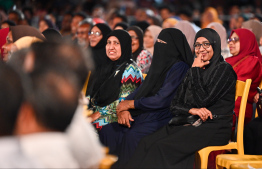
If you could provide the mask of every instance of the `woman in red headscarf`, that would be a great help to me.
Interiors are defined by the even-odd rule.
[[[5,29],[0,29],[0,42],[1,56],[2,60],[3,58],[3,51],[2,47],[6,42],[6,38],[8,34],[9,30],[9,28],[3,28]]]
[[[257,92],[256,89],[258,87],[262,77],[261,66],[262,59],[256,39],[255,35],[250,31],[250,30],[242,28],[238,28],[240,29],[236,29],[231,32],[230,39],[228,39],[229,44],[230,52],[233,56],[226,59],[227,62],[231,64],[237,75],[237,79],[242,81],[246,81],[246,79],[252,79],[252,81],[249,93],[246,110],[245,117],[245,124],[246,124],[251,121],[253,112],[253,98]],[[240,98],[238,98],[235,103],[235,108],[234,110],[237,116],[238,116],[240,105]],[[234,123],[235,125],[235,120]]]

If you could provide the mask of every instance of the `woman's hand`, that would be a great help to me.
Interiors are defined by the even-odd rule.
[[[101,118],[101,115],[99,111],[98,111],[94,113],[89,116],[91,118],[91,122],[93,122],[99,118],[100,116]]]
[[[134,120],[131,115],[129,111],[122,111],[118,113],[117,112],[118,119],[118,123],[126,126],[129,128],[131,127],[130,122],[130,121],[134,121]]]
[[[193,67],[199,67],[204,69],[206,65],[207,65],[211,62],[207,61],[203,61],[203,57],[200,53],[199,56],[195,58],[193,63],[192,66]]]
[[[116,108],[116,113],[123,112],[121,111],[126,111],[130,109],[134,109],[134,100],[124,100],[126,101],[121,101]]]
[[[257,93],[254,97],[253,99],[254,103],[257,103],[260,95],[262,96],[262,94]]]
[[[203,122],[207,120],[209,116],[211,120],[212,119],[213,119],[211,111],[207,110],[209,109],[203,108],[193,108],[189,110],[189,113],[193,115],[197,115],[201,118]]]

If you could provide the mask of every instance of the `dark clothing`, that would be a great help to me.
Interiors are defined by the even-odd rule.
[[[189,126],[173,126],[167,125],[155,133],[142,139],[137,148],[133,156],[127,164],[127,168],[193,168],[194,158],[195,152],[205,147],[210,146],[223,145],[227,144],[231,136],[232,120],[232,116],[224,116],[223,118],[208,120],[197,127],[191,125]],[[206,28],[208,29],[203,29],[197,33],[195,40],[199,37],[205,37],[212,45],[214,54],[210,61],[210,64],[203,69],[195,67],[189,69],[172,102],[171,107],[171,111],[175,116],[184,115],[191,115],[188,111],[192,108],[207,108],[214,115],[231,115],[234,108],[235,96],[236,74],[231,66],[221,59],[220,40],[219,35],[214,30]]]
[[[137,116],[133,116],[134,122],[131,122],[131,129],[116,123],[109,124],[103,127],[99,134],[100,139],[102,143],[110,149],[110,153],[115,154],[119,157],[119,159],[115,166],[122,165],[126,163],[129,158],[133,153],[140,139],[147,135],[152,133],[167,124],[167,122],[172,118],[169,108],[171,101],[173,98],[179,85],[180,84],[188,69],[188,65],[183,62],[178,62],[171,67],[167,74],[163,85],[155,96],[148,97],[135,100],[135,108],[141,109],[144,113]],[[132,93],[134,94],[129,95],[126,99],[132,99],[136,93]],[[138,90],[134,91],[137,92]]]
[[[258,117],[253,120],[248,124],[245,126],[244,131],[244,150],[245,154],[256,155],[262,155],[262,131],[261,133],[262,127],[262,118]]]
[[[154,51],[152,63],[149,71],[145,80],[142,84],[138,91],[135,95],[134,100],[139,100],[137,99],[144,98],[154,96],[161,88],[166,77],[166,74],[175,63],[182,61],[191,67],[193,61],[193,57],[189,46],[185,36],[180,30],[173,28],[168,28],[161,31],[156,42],[154,46]],[[130,111],[132,115],[136,115],[145,113],[139,109],[131,110]]]

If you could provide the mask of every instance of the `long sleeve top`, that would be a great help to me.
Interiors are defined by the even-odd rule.
[[[202,108],[204,107],[208,109],[214,114],[224,114],[233,112],[235,97],[234,99],[235,94],[236,76],[231,66],[227,63],[223,62],[217,66],[214,70],[212,74],[205,83],[201,75],[201,71],[206,71],[198,67],[194,67],[190,68],[184,81],[182,85],[180,86],[179,91],[172,102],[171,107],[171,111],[175,114],[187,114],[191,108]],[[189,95],[189,93],[186,93],[188,87],[191,88],[191,92],[192,96]]]
[[[159,91],[154,96],[148,97],[143,97],[134,101],[134,103],[135,109],[139,109],[146,113],[147,112],[159,112],[169,110],[170,105],[173,98],[176,92],[178,87],[182,81],[189,67],[186,63],[182,62],[176,62],[170,69],[167,73],[163,84]],[[126,100],[133,100],[135,95],[138,90],[137,88],[137,90],[126,98]],[[138,115],[136,114],[131,114],[134,115]]]
[[[136,64],[132,63],[127,66],[122,75],[121,85],[120,89],[119,98],[110,104],[106,106],[102,107],[97,106],[95,112],[99,111],[101,115],[101,117],[92,123],[97,127],[95,128],[100,128],[105,125],[113,122],[117,122],[116,109],[116,108],[120,101],[125,100],[126,97],[131,93],[142,83],[143,79],[142,73],[140,69],[138,68]]]

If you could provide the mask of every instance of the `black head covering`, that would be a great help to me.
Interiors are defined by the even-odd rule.
[[[105,48],[108,34],[113,31],[111,29],[107,24],[101,23],[99,23],[95,25],[91,28],[91,31],[93,27],[97,27],[101,32],[103,37],[102,38],[97,44],[97,45],[93,47],[89,46],[92,50],[92,56],[95,63],[95,71],[93,71],[92,70],[89,82],[90,81],[87,88],[86,95],[90,95],[91,93],[91,97],[97,91],[102,84],[104,79],[107,77],[107,73],[109,72],[103,72],[108,70],[104,69],[101,69],[105,66],[110,62],[110,59],[107,57]]]
[[[116,24],[114,28],[114,29],[118,26],[122,27],[125,31],[128,27],[128,23],[124,22],[120,22]]]
[[[139,21],[141,22],[136,22],[138,23],[134,24],[143,30],[143,33],[147,28],[147,27],[151,25],[146,21]]]
[[[205,65],[205,69],[203,72],[203,80],[205,81],[209,78],[209,74],[212,73],[212,69],[214,69],[215,68],[217,64],[224,61],[223,57],[221,54],[221,40],[219,34],[214,30],[210,28],[206,28],[204,29],[200,29],[202,30],[198,31],[195,37],[194,44],[199,37],[203,37],[207,39],[210,42],[214,52],[214,54],[210,61],[210,62],[206,67]]]
[[[58,30],[51,28],[49,28],[42,32],[42,33],[45,37],[48,42],[61,42],[62,40],[62,36],[59,31],[56,31]]]
[[[172,66],[179,61],[183,61],[191,67],[193,60],[193,56],[190,47],[184,34],[179,30],[175,28],[168,28],[162,30],[159,35],[157,40],[154,46],[154,50],[153,59],[147,76],[145,80],[142,84],[134,98],[135,99],[139,99],[139,98],[152,96],[156,94],[162,86],[165,79],[167,73]]]
[[[103,37],[95,47],[92,47],[96,49],[104,48],[106,44],[107,36],[112,30],[111,29],[107,24],[103,23],[99,23],[95,25],[92,27],[92,28],[96,26],[97,27],[99,28],[103,36]]]
[[[108,64],[103,67],[101,67],[105,73],[105,78],[98,77],[98,81],[104,82],[99,86],[99,88],[95,94],[94,92],[91,96],[95,101],[93,102],[97,105],[102,107],[107,105],[118,99],[120,91],[122,75],[128,63],[132,62],[131,59],[130,61],[132,52],[131,45],[131,38],[128,32],[124,30],[113,30],[108,36],[106,40],[110,37],[114,36],[119,40],[121,47],[121,57],[117,60],[108,62]],[[115,70],[119,70],[117,74],[116,75]]]
[[[137,58],[140,53],[143,49],[143,33],[142,29],[137,26],[132,26],[128,28],[127,31],[130,31],[131,30],[135,32],[138,38],[139,42],[139,48],[132,54],[132,58],[135,62]]]

